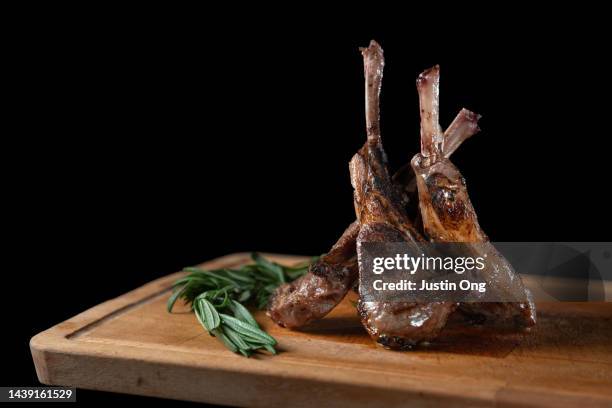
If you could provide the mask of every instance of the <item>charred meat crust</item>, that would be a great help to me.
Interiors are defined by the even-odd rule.
[[[462,303],[458,309],[458,313],[462,314],[468,322],[476,325],[493,324],[501,328],[530,330],[536,324],[535,307],[530,297],[526,302],[493,302],[471,303]]]
[[[457,189],[455,185],[447,178],[441,174],[434,174],[426,180],[427,187],[433,192],[430,196],[432,205],[444,223],[452,224],[456,226],[469,216],[469,210],[463,201],[456,199]],[[464,187],[465,181],[463,177],[459,179]]]
[[[388,224],[379,222],[363,225],[358,236],[358,242],[405,242],[405,235],[398,229]]]
[[[320,262],[318,261],[313,264],[312,265],[309,271],[313,274],[320,277],[334,281],[345,281],[352,277],[354,270],[351,266],[356,263],[356,259],[351,263],[351,259],[346,262],[336,264],[332,264],[325,262]]]

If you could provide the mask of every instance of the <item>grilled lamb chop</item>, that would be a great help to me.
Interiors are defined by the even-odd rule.
[[[360,224],[355,220],[344,232],[329,252],[310,266],[308,273],[293,282],[282,285],[275,292],[268,305],[268,316],[281,326],[294,329],[304,326],[327,315],[344,297],[349,290],[357,283],[358,271],[356,248],[356,242]],[[444,134],[445,142],[445,157],[450,156],[458,146],[478,131],[477,121],[481,117],[463,108]],[[418,196],[415,176],[411,166],[409,162],[393,176],[393,182],[399,190],[400,198],[410,218],[421,216],[418,210]]]
[[[345,231],[330,251],[310,266],[308,273],[293,282],[280,286],[273,295],[268,306],[268,316],[281,326],[289,328],[298,328],[323,317],[333,309],[343,298],[356,280],[358,271],[356,249],[356,241],[359,230],[359,223],[355,220]]]
[[[464,178],[443,152],[450,150],[441,134],[438,122],[439,80],[439,67],[435,66],[421,74],[417,81],[420,102],[421,120],[421,153],[416,155],[411,162],[416,176],[421,214],[425,233],[433,242],[455,242],[466,243],[463,248],[473,256],[486,256],[488,266],[480,276],[484,278],[491,293],[499,295],[499,299],[517,299],[509,302],[483,302],[461,303],[459,310],[477,320],[492,320],[497,324],[526,328],[534,326],[536,318],[535,307],[530,293],[524,286],[519,275],[515,272],[509,262],[497,251],[479,225],[476,214],[469,198]]]
[[[421,245],[425,240],[406,215],[399,194],[393,183],[385,165],[385,155],[381,141],[379,121],[379,99],[384,62],[382,48],[373,40],[367,49],[362,49],[364,60],[366,87],[366,109],[367,141],[350,162],[351,183],[354,189],[354,203],[360,230],[357,239],[357,252],[361,259],[361,244],[368,242],[405,242],[415,255],[422,253]],[[448,317],[456,306],[453,302],[416,303],[412,302],[375,302],[359,300],[358,309],[362,322],[371,337],[386,348],[401,349],[410,348],[417,343],[435,338],[446,323]]]

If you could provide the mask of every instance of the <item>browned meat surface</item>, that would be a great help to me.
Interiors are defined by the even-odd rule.
[[[446,158],[450,157],[463,142],[480,131],[478,126],[478,122],[481,116],[466,109],[462,109],[444,133],[443,138],[444,138],[443,151]],[[404,207],[409,218],[413,220],[413,224],[423,233],[421,217],[419,207],[419,200],[415,174],[413,169],[411,163],[407,163],[397,171],[393,177],[393,181],[401,191]]]
[[[277,289],[270,301],[267,313],[278,325],[289,328],[298,328],[324,316],[328,313],[342,300],[357,278],[358,271],[356,249],[356,241],[359,230],[359,224],[355,220],[345,231],[337,242],[327,254],[323,256],[309,268],[308,273],[293,282],[283,285]]]
[[[362,323],[371,337],[385,348],[404,350],[408,349],[419,343],[434,339],[445,325],[449,316],[455,309],[456,305],[450,302],[417,303],[411,302],[371,302],[360,299],[358,303],[358,310]],[[359,245],[363,242],[411,242],[412,238],[423,239],[419,236],[413,237],[405,233],[404,228],[393,223],[388,223],[383,219],[362,224],[358,239],[358,251],[360,251]],[[415,254],[419,253],[418,244],[413,249]]]
[[[359,256],[361,245],[366,242],[406,242],[415,255],[421,253],[420,244],[425,240],[406,216],[398,190],[393,183],[386,168],[385,155],[381,141],[379,117],[379,98],[384,64],[383,51],[377,43],[373,41],[367,49],[362,49],[366,84],[366,111],[367,141],[350,162],[351,183],[354,189],[354,202],[357,218],[361,227],[357,239],[357,250]],[[358,307],[362,322],[371,337],[387,348],[402,349],[410,347],[420,342],[435,338],[446,323],[448,317],[455,307],[455,303],[447,302],[423,304],[403,302],[388,303],[382,302],[367,302],[360,299]]]
[[[295,281],[279,287],[271,298],[268,307],[268,316],[281,326],[296,329],[325,316],[339,303],[351,288],[358,290],[356,242],[360,224],[355,220],[344,232],[330,251],[311,266],[308,273]],[[402,203],[409,219],[415,220],[414,224],[420,231],[420,213],[418,209],[418,198],[415,175],[409,162],[393,176],[393,183],[398,190],[399,199]],[[444,133],[446,157],[450,156],[464,141],[479,131],[477,123],[480,116],[463,108]]]
[[[489,290],[503,298],[517,299],[517,302],[499,302],[461,303],[460,310],[475,320],[492,320],[497,324],[511,324],[526,328],[534,325],[536,317],[535,308],[529,292],[524,286],[519,276],[505,258],[496,250],[480,227],[473,207],[468,195],[464,177],[442,152],[446,152],[445,140],[442,136],[438,122],[439,78],[439,67],[435,66],[421,74],[417,81],[421,110],[421,153],[413,157],[412,164],[416,176],[423,227],[426,234],[432,241],[471,243],[476,245],[465,245],[466,250],[476,256],[487,255],[487,267],[483,272]]]

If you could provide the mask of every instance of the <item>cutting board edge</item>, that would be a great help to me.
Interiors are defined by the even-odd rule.
[[[288,371],[284,375],[277,370],[255,373],[251,370],[238,370],[228,365],[221,367],[213,361],[209,366],[188,367],[161,361],[149,361],[131,358],[105,350],[97,353],[93,350],[67,353],[61,349],[61,344],[49,345],[44,339],[33,339],[32,348],[38,376],[43,384],[51,385],[74,386],[79,388],[203,402],[244,406],[257,406],[253,400],[235,395],[234,400],[228,400],[231,396],[204,389],[195,392],[199,387],[193,387],[187,395],[174,390],[184,381],[192,381],[195,375],[203,380],[218,381],[219,374],[230,373],[234,382],[239,383],[241,377],[250,382],[253,376],[265,377],[266,387],[292,388],[293,401],[309,401],[324,405],[326,401],[307,392],[295,391],[301,388],[316,389],[320,392],[332,394],[344,402],[336,405],[353,407],[366,406],[374,402],[386,402],[390,407],[401,398],[417,406],[429,404],[436,401],[446,405],[452,402],[453,406],[510,406],[517,403],[516,396],[521,395],[521,405],[537,407],[550,407],[552,401],[559,407],[588,403],[585,406],[607,406],[612,400],[604,395],[587,396],[567,390],[558,390],[552,395],[549,390],[531,387],[527,388],[504,382],[492,384],[465,383],[460,379],[440,379],[434,384],[423,384],[424,378],[404,379],[402,387],[398,385],[398,377],[389,383],[382,381],[373,382],[369,379],[357,379],[353,377],[363,375],[356,370],[352,374],[346,367],[332,370],[341,374],[334,381],[330,381],[331,372],[321,373],[319,368],[311,367],[306,375],[304,371],[298,375],[292,374],[290,364],[285,365]],[[161,378],[172,378],[176,386],[169,386],[167,381],[157,387],[141,388],[135,384],[125,384],[124,380],[98,382],[98,373],[110,366],[117,371],[117,365],[126,367],[122,370],[137,373],[127,377],[151,380],[147,373],[155,372]],[[269,398],[263,406],[285,406],[286,401]],[[455,399],[462,389],[470,391],[459,399]],[[354,393],[360,394],[361,401],[357,404],[354,399]],[[81,368],[78,375],[71,369],[77,365]],[[67,344],[72,340],[64,339]]]

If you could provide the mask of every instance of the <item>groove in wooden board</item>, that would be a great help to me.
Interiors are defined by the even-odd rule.
[[[167,294],[171,291],[172,282],[184,274],[179,272],[149,283],[147,286],[154,284],[158,284],[164,287],[150,294],[138,299],[135,301],[118,308],[110,313],[84,326],[66,336],[68,338],[74,338],[82,335],[90,331],[96,327],[115,317],[117,317],[128,312],[132,309],[143,305],[158,298]],[[248,259],[247,254],[235,254],[240,256],[240,257],[231,261],[223,262],[218,262],[220,267],[226,267],[231,268],[245,263]],[[212,269],[218,267],[213,265],[206,266]],[[143,289],[143,286],[135,291]]]
[[[447,344],[406,353],[385,351],[373,345],[361,328],[352,305],[347,300],[325,319],[303,332],[293,332],[277,327],[260,312],[255,316],[264,328],[277,338],[282,352],[274,357],[264,355],[248,360],[230,353],[214,339],[204,333],[191,313],[166,314],[165,307],[168,289],[179,273],[157,280],[118,298],[102,304],[36,336],[32,341],[32,350],[39,376],[43,382],[123,392],[214,402],[234,401],[238,404],[254,404],[245,390],[252,386],[258,390],[266,384],[290,390],[292,395],[267,396],[267,403],[274,405],[291,397],[292,404],[301,397],[322,402],[326,395],[340,396],[347,405],[360,406],[373,401],[392,404],[407,398],[416,403],[452,400],[467,405],[520,402],[518,391],[514,400],[512,390],[522,390],[522,395],[533,395],[537,405],[550,406],[542,395],[554,395],[565,401],[585,400],[606,403],[612,402],[612,348],[610,344],[612,309],[609,304],[593,305],[552,304],[540,306],[540,322],[537,331],[524,339],[478,332],[467,338],[458,328],[449,327],[445,334]],[[203,389],[187,377],[187,372],[213,379],[229,376],[243,385],[240,393],[243,399],[209,388]],[[248,261],[248,254],[235,254],[204,264],[209,268],[234,265]],[[300,388],[309,382],[322,390],[317,396]],[[305,258],[273,256],[275,260],[292,263]],[[161,372],[166,379],[151,379]],[[94,371],[105,375],[93,376]],[[362,395],[368,389],[369,397]]]

